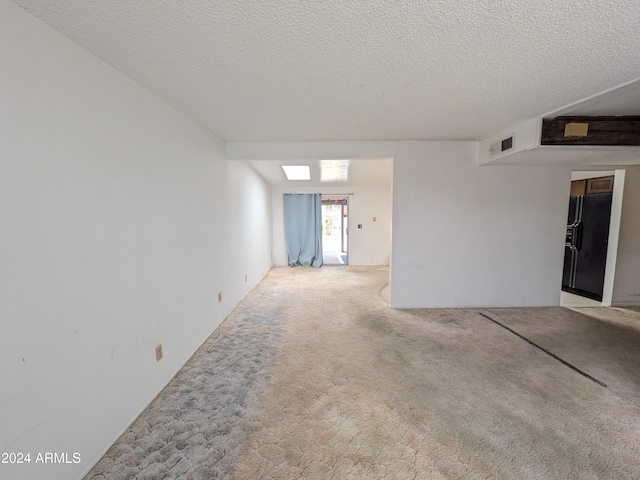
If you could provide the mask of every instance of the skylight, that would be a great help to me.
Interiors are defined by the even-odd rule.
[[[282,167],[288,180],[295,180],[293,181],[302,180],[310,180],[310,165],[283,165]]]
[[[320,168],[321,182],[338,182],[347,181],[349,172],[350,160],[319,160]]]

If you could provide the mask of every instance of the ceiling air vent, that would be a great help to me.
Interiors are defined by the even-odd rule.
[[[515,146],[514,141],[514,136],[513,134],[501,140],[499,140],[491,144],[489,149],[490,157],[493,157],[513,150]]]

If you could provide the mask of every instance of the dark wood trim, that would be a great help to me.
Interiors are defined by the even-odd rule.
[[[564,116],[551,119],[543,119],[541,141],[541,145],[564,145],[587,146],[640,146],[640,116]],[[569,123],[588,123],[587,136],[579,137],[565,137],[565,126]]]

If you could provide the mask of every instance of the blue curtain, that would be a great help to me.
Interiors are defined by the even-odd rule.
[[[320,267],[322,263],[322,241],[321,218],[321,194],[283,194],[285,236],[288,255],[288,262],[290,266],[307,266]]]

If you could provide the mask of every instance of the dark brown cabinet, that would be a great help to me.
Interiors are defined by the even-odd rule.
[[[613,193],[614,176],[606,176],[604,177],[591,178],[583,180],[576,180],[571,182],[571,187],[570,196],[575,196],[606,193]]]
[[[586,181],[586,189],[585,194],[588,195],[592,194],[613,193],[613,188],[614,178],[612,175],[607,177],[591,178]]]

